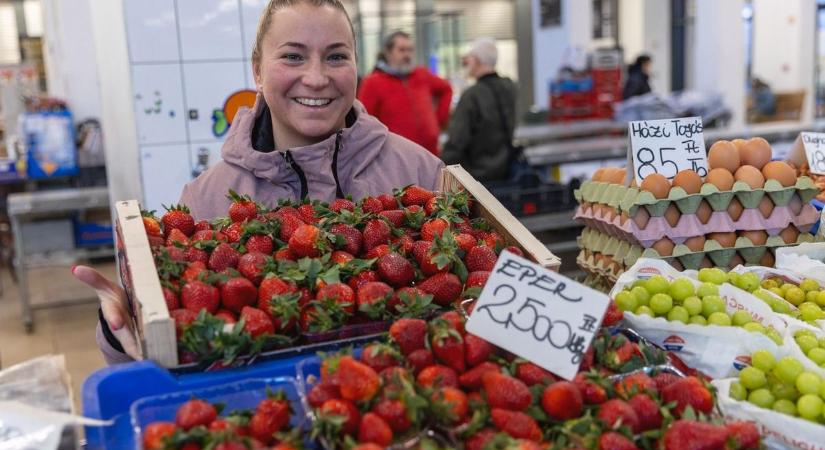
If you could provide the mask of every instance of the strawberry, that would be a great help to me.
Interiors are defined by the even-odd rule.
[[[393,437],[393,431],[384,419],[377,414],[368,411],[362,418],[359,426],[358,437],[358,441],[362,443],[372,443],[381,446],[381,448],[386,448],[392,443]]]
[[[356,305],[355,298],[355,294],[351,288],[347,285],[342,283],[334,283],[325,286],[318,290],[316,295],[316,299],[321,301],[326,300],[332,300],[348,315],[354,314]]]
[[[448,305],[455,301],[461,294],[463,285],[460,280],[455,274],[449,273],[438,273],[419,283],[417,287],[428,294],[432,294],[434,302],[439,305],[444,306]]]
[[[378,259],[390,253],[393,249],[387,244],[380,244],[367,251],[365,255],[365,259]]]
[[[445,272],[449,271],[449,267],[442,267],[440,270],[437,265],[433,260],[431,253],[433,246],[433,242],[420,240],[414,242],[412,252],[413,257],[418,263],[422,271],[426,275],[433,275],[437,273]]]
[[[214,446],[213,450],[247,450],[248,447],[244,444],[238,441],[224,441]],[[185,450],[195,450],[193,449],[186,449],[185,447],[191,445],[198,445],[192,442],[185,444],[184,449]],[[198,446],[197,448],[198,450],[201,448]]]
[[[492,421],[496,428],[506,433],[514,438],[527,439],[539,442],[542,438],[542,434],[541,430],[534,419],[525,413],[518,411],[514,411],[493,407],[490,412]]]
[[[638,450],[638,447],[633,442],[624,435],[617,432],[611,431],[602,434],[599,439],[598,444],[598,450]]]
[[[687,406],[691,406],[695,411],[708,414],[712,411],[714,403],[713,397],[709,389],[696,377],[691,376],[679,380],[666,387],[661,393],[662,399],[664,403],[676,402],[676,406],[673,410],[675,416],[679,418]]]
[[[217,318],[223,320],[227,324],[233,324],[237,322],[236,317],[234,313],[228,310],[224,309],[220,309],[213,315]]]
[[[204,264],[208,263],[209,254],[204,250],[200,249],[196,247],[188,247],[185,251],[185,260],[188,262],[192,262],[199,261],[204,263]]]
[[[464,327],[464,320],[462,316],[455,310],[450,310],[452,311],[447,311],[441,314],[438,319],[444,320],[450,328],[456,331],[463,337],[466,333]]]
[[[530,362],[525,361],[520,363],[516,367],[515,377],[531,387],[535,385],[546,385],[557,381],[555,377],[548,371]]]
[[[389,333],[391,338],[399,347],[402,354],[406,356],[416,350],[425,349],[425,339],[427,331],[427,324],[424,320],[418,319],[402,318],[397,320],[390,326]]]
[[[591,405],[604,403],[607,399],[607,391],[601,386],[588,380],[586,375],[583,371],[576,375],[573,382],[579,390],[585,403]]]
[[[399,208],[398,202],[395,197],[389,194],[382,194],[377,197],[377,200],[381,201],[383,210],[390,210]]]
[[[262,278],[263,267],[271,260],[267,254],[255,252],[250,252],[240,256],[238,263],[237,268],[241,275],[256,285],[260,285]]]
[[[209,229],[202,229],[204,230],[199,230],[194,233],[191,238],[191,242],[193,243],[201,241],[215,241],[226,242],[227,238],[222,232]]]
[[[580,391],[573,383],[565,381],[558,381],[546,387],[542,393],[541,402],[542,407],[545,412],[552,419],[561,421],[568,420],[578,417],[582,414],[583,410],[584,404]]]
[[[677,420],[670,425],[662,438],[663,446],[666,450],[709,450],[724,449],[728,439],[728,432],[725,428],[711,424],[689,420]]]
[[[391,237],[391,230],[389,225],[383,220],[377,219],[367,221],[363,233],[363,249],[367,251],[381,244],[388,244]]]
[[[341,249],[353,255],[357,255],[361,254],[363,242],[363,235],[353,226],[346,224],[339,223],[331,226],[329,232],[336,236],[338,240],[343,241],[338,243],[337,248]]]
[[[157,219],[153,216],[149,215],[149,216],[143,214],[142,218],[144,226],[147,236],[161,236],[163,235],[160,224]]]
[[[605,355],[602,362],[607,368],[615,370],[621,368],[621,366],[628,362],[636,354],[637,348],[632,342],[625,340],[618,348],[608,351]]]
[[[616,383],[615,387],[618,395],[624,398],[630,398],[637,394],[644,393],[657,393],[655,381],[644,373],[635,373],[624,378],[620,381]]]
[[[170,317],[174,320],[175,324],[177,338],[180,339],[184,328],[196,320],[198,313],[187,309],[176,309],[170,311]]]
[[[297,261],[297,258],[291,250],[287,247],[284,247],[275,252],[273,256],[274,259],[278,261],[288,260],[289,261]]]
[[[624,401],[619,399],[612,399],[602,404],[599,409],[596,417],[603,422],[607,428],[614,429],[618,424],[629,427],[636,434],[640,429],[640,422],[638,416],[630,405]]]
[[[321,418],[327,417],[338,418],[342,418],[341,431],[346,434],[353,434],[357,433],[360,420],[360,414],[355,404],[349,400],[339,399],[330,399],[323,403],[319,411]]]
[[[267,235],[256,234],[249,237],[246,242],[245,245],[247,252],[259,252],[265,254],[271,254],[274,249],[274,245],[273,241],[271,237]]]
[[[283,392],[276,394],[269,394],[267,398],[263,400],[258,404],[254,413],[249,423],[250,433],[252,437],[268,445],[272,443],[274,439],[274,434],[282,430],[289,424],[291,409],[289,402]]]
[[[401,357],[400,353],[392,347],[386,344],[374,343],[366,346],[362,352],[361,357],[361,361],[372,368],[377,372],[381,372],[385,369],[400,365]]]
[[[487,445],[490,444],[498,433],[492,429],[486,428],[469,436],[464,443],[464,450],[483,450],[490,447]]]
[[[376,271],[368,270],[359,273],[355,276],[351,277],[347,283],[354,291],[356,291],[367,282],[381,281]]]
[[[463,339],[460,333],[449,326],[447,321],[439,320],[432,323],[430,328],[431,348],[436,360],[450,367],[458,373],[463,373],[466,369],[464,343]]]
[[[150,247],[154,250],[155,248],[160,247],[165,245],[165,241],[163,237],[161,236],[147,236]]]
[[[674,374],[666,372],[662,372],[654,376],[653,380],[656,386],[656,391],[661,393],[666,387],[677,381],[682,378]]]
[[[146,426],[143,432],[143,448],[146,450],[160,450],[164,449],[164,441],[171,438],[172,436],[178,428],[176,424],[171,422],[153,422]]]
[[[225,236],[227,242],[232,243],[236,243],[240,241],[243,235],[244,222],[234,222],[222,230],[222,232]]]
[[[602,325],[604,327],[610,327],[620,322],[623,318],[623,312],[616,306],[614,302],[609,302],[607,310],[603,318]]]
[[[481,389],[483,385],[482,378],[487,372],[499,373],[501,369],[499,365],[493,362],[486,361],[465,372],[459,376],[458,381],[461,387],[473,391]]]
[[[424,348],[411,351],[406,357],[407,361],[416,375],[419,373],[425,368],[434,364],[434,357],[431,351]]]
[[[220,295],[219,290],[215,287],[200,281],[192,281],[183,286],[181,293],[181,302],[184,308],[197,313],[204,309],[211,313],[215,313],[220,305]]]
[[[402,255],[393,252],[380,257],[377,263],[377,270],[380,277],[386,282],[392,286],[397,287],[401,287],[409,285],[415,279],[415,270],[412,264]]]
[[[382,397],[391,397],[403,391],[405,387],[405,383],[410,383],[414,381],[407,369],[398,365],[397,364],[401,357],[396,350],[393,362],[395,365],[385,367],[384,369],[379,372],[379,377],[381,380],[383,390],[382,391]]]
[[[336,250],[331,253],[330,260],[332,263],[343,266],[354,259],[355,259],[353,255],[345,251]]]
[[[467,233],[457,233],[454,238],[460,249],[464,251],[465,253],[470,251],[474,247],[476,246],[476,242],[475,238],[471,235]]]
[[[213,229],[212,225],[209,221],[205,220],[201,220],[197,222],[196,221],[195,228],[196,232],[198,231],[209,230]]]
[[[456,372],[452,369],[446,366],[440,365],[431,365],[420,371],[416,379],[417,383],[425,387],[444,387],[448,386],[453,387],[458,387],[458,380]]]
[[[386,422],[395,433],[405,433],[412,425],[412,421],[408,412],[407,407],[403,401],[399,399],[383,398],[373,406],[372,411],[386,421]]]
[[[421,228],[421,239],[427,241],[433,241],[436,236],[440,236],[447,230],[449,230],[449,223],[445,219],[437,218],[436,219],[432,219],[424,223]]]
[[[378,319],[384,317],[387,313],[387,308],[389,301],[394,293],[393,288],[385,283],[381,282],[368,282],[361,286],[357,292],[357,305],[358,311],[373,319]]]
[[[394,227],[399,228],[403,226],[406,216],[404,211],[399,209],[392,209],[390,210],[385,210],[380,212],[379,214],[388,220]]]
[[[465,360],[468,367],[474,367],[488,360],[493,352],[494,350],[494,346],[485,340],[472,334],[468,333],[463,337],[464,341],[464,348]]]
[[[297,228],[288,241],[288,247],[298,258],[309,257],[316,257],[320,255],[322,251],[326,249],[326,244],[322,238],[320,229],[313,225],[302,225]]]
[[[336,377],[339,381],[339,388],[343,399],[359,402],[371,400],[377,393],[380,386],[380,380],[377,373],[369,366],[356,360],[349,356],[345,356],[340,359],[337,369]]]
[[[648,394],[638,394],[629,400],[628,402],[633,409],[639,419],[640,428],[639,429],[640,432],[657,429],[661,427],[663,419],[659,409],[659,405]]]
[[[425,221],[426,217],[425,213],[422,207],[417,205],[412,205],[404,208],[405,218],[404,223],[409,227],[419,231]]]
[[[183,205],[173,205],[169,207],[164,207],[167,211],[161,218],[165,233],[168,235],[171,230],[176,229],[180,230],[185,236],[191,236],[195,230],[195,225],[194,220],[190,213],[189,209]]]
[[[728,442],[730,450],[755,450],[760,448],[760,435],[758,430],[754,423],[750,422],[731,422],[725,425],[725,427],[729,434]]]
[[[227,195],[228,199],[232,201],[229,208],[228,214],[232,222],[243,222],[254,219],[257,215],[257,206],[248,195],[239,195],[231,189]]]
[[[280,222],[279,237],[281,241],[288,242],[297,229],[306,224],[302,219],[299,213],[297,211],[293,213],[283,213],[279,214],[278,219]]]
[[[486,245],[494,249],[499,249],[504,247],[505,243],[504,239],[495,231],[491,231],[485,233],[482,237]]]
[[[220,272],[228,268],[236,268],[240,258],[240,253],[228,243],[220,243],[212,252],[207,265],[209,269],[216,272]]]
[[[393,246],[395,246],[398,250],[398,252],[405,256],[410,255],[413,249],[415,241],[411,235],[405,234],[399,237],[395,238],[391,240]]]
[[[187,430],[199,425],[208,426],[211,422],[215,420],[217,416],[217,412],[214,406],[202,400],[196,399],[192,399],[183,404],[177,411],[175,418],[175,424],[182,429]]]
[[[165,243],[168,247],[174,247],[176,243],[183,246],[187,246],[190,244],[190,240],[188,238],[181,230],[177,229],[172,229],[168,234]]]
[[[264,310],[268,310],[271,301],[276,297],[285,294],[297,292],[297,289],[295,285],[287,282],[275,276],[270,275],[263,279],[260,284],[258,291],[258,308]]]
[[[521,381],[508,375],[501,373],[489,372],[482,375],[482,382],[487,398],[489,405],[494,408],[501,408],[522,411],[527,409],[532,402],[532,395],[528,387]]]
[[[372,443],[363,443],[355,446],[350,449],[351,450],[383,450],[385,447]]]
[[[170,289],[166,287],[162,287],[162,291],[167,308],[168,311],[172,311],[176,309],[180,308],[180,302],[178,296],[175,292]]]
[[[298,211],[300,217],[305,223],[310,224],[317,223],[318,221],[314,205],[310,203],[304,203],[297,208],[297,213]]]
[[[316,408],[319,407],[328,400],[333,399],[340,399],[340,392],[337,386],[327,382],[320,382],[312,387],[307,395],[307,400],[311,406]]]
[[[453,387],[441,387],[433,392],[430,398],[436,416],[436,420],[448,425],[452,425],[463,422],[467,416],[469,411],[468,399],[466,394],[460,389]]]
[[[409,206],[413,205],[424,206],[431,198],[435,197],[435,193],[416,185],[410,185],[402,190],[402,192],[398,196],[403,206]]]
[[[274,334],[275,329],[272,321],[267,313],[259,309],[247,306],[242,308],[239,319],[244,321],[244,330],[250,333],[253,338],[263,335],[270,334]]]
[[[438,197],[431,197],[424,206],[424,210],[427,216],[432,216],[435,211],[436,211],[438,202]]]
[[[187,283],[193,281],[199,280],[202,274],[208,273],[206,266],[203,262],[197,261],[188,264],[186,268],[183,272],[180,277],[181,282]]]
[[[485,245],[478,245],[471,248],[467,253],[464,260],[468,271],[472,272],[479,271],[492,271],[496,263],[498,257],[493,249]]]
[[[334,212],[339,213],[344,210],[350,211],[354,211],[355,207],[354,203],[347,199],[336,199],[330,204],[329,208]]]
[[[384,209],[384,205],[382,201],[377,198],[373,197],[366,197],[361,200],[361,206],[362,210],[366,213],[372,213],[376,214],[382,212]]]
[[[240,313],[243,308],[247,306],[251,306],[255,304],[258,296],[258,291],[254,284],[246,278],[238,277],[229,280],[220,287],[222,305],[227,309],[236,313]]]

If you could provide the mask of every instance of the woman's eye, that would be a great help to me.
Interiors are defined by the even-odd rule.
[[[344,54],[334,54],[329,56],[329,60],[330,60],[334,62],[340,62],[348,60],[348,56]]]
[[[290,62],[295,62],[300,61],[302,60],[302,56],[298,54],[283,54],[282,58]]]

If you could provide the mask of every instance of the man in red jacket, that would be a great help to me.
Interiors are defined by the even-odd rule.
[[[432,74],[425,67],[416,67],[412,64],[414,49],[409,34],[397,30],[386,39],[383,51],[373,72],[364,78],[358,92],[358,98],[364,105],[369,113],[386,125],[390,131],[405,137],[428,149],[433,154],[438,155],[438,138],[440,130],[448,121],[452,90],[448,82]]]

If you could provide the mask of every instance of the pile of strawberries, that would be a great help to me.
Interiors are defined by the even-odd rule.
[[[694,449],[742,450],[759,448],[760,436],[752,423],[715,424],[709,420],[715,404],[712,389],[701,379],[691,376],[682,378],[667,372],[650,375],[637,369],[664,363],[666,356],[662,352],[631,341],[621,335],[612,336],[603,328],[586,353],[579,375],[571,382],[561,380],[534,364],[517,358],[465,330],[461,314],[448,312],[429,322],[418,319],[399,319],[391,325],[389,342],[366,345],[358,357],[344,353],[324,357],[317,380],[310,374],[306,399],[313,411],[313,436],[328,448],[371,450],[417,439],[423,430],[435,431],[446,443],[438,447],[473,449],[591,449],[608,450],[657,449],[671,450]],[[630,371],[625,377],[615,374]]]
[[[290,429],[290,422],[294,413],[289,401],[283,391],[273,392],[267,389],[267,396],[257,404],[254,410],[233,410],[228,415],[220,416],[223,406],[211,404],[205,400],[194,398],[181,405],[177,410],[174,422],[154,422],[147,425],[143,430],[142,436],[143,448],[147,450],[242,450],[270,448],[274,450],[292,450],[302,447],[302,432],[300,428]]]
[[[151,213],[144,213],[144,225],[152,247],[167,306],[176,324],[182,362],[223,360],[226,364],[243,354],[273,346],[335,339],[342,327],[393,320],[400,317],[424,317],[465,297],[478,295],[505,244],[503,238],[483,219],[470,217],[471,200],[465,192],[437,194],[417,186],[409,186],[394,193],[365,198],[356,203],[342,198],[327,205],[316,201],[282,202],[273,210],[231,191],[232,202],[226,218],[195,222],[185,206],[171,206],[159,220]],[[517,247],[506,248],[521,255]]]

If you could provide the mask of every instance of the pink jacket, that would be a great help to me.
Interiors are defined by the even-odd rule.
[[[222,149],[223,160],[186,185],[179,202],[188,206],[196,220],[227,216],[230,200],[225,197],[230,188],[269,206],[275,206],[280,199],[299,199],[303,196],[328,202],[350,194],[356,201],[365,196],[391,192],[395,188],[416,184],[432,190],[436,188],[443,162],[417,144],[391,132],[376,119],[368,114],[361,103],[356,100],[353,110],[354,115],[349,126],[320,143],[283,152],[273,151],[267,153],[255,150],[252,145],[253,131],[257,117],[263,113],[265,104],[259,95],[253,110],[243,109],[238,112]],[[97,329],[97,341],[108,364],[130,362],[131,358],[111,345],[112,336],[106,337],[108,330],[99,323]]]

